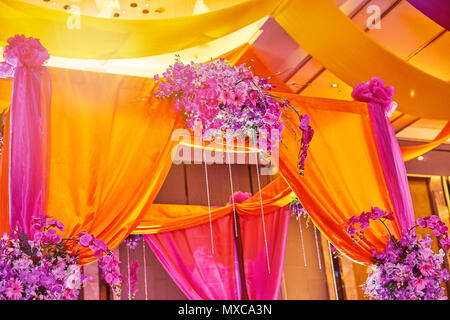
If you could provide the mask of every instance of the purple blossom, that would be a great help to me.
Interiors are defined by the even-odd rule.
[[[255,146],[268,153],[272,152],[280,139],[285,126],[282,122],[281,111],[289,105],[288,101],[277,99],[268,93],[273,87],[267,79],[256,77],[244,63],[234,67],[222,59],[206,63],[194,63],[184,64],[177,61],[164,72],[155,96],[159,98],[168,98],[174,101],[174,107],[176,111],[183,112],[187,126],[194,131],[196,123],[200,122],[202,138],[206,140],[212,140],[222,136],[226,133],[227,139],[233,140],[237,138],[261,136],[266,132],[267,141],[258,137]],[[309,117],[301,114],[299,129],[302,133],[301,144],[298,161],[299,172],[302,173],[307,155],[307,151],[314,132],[309,124]],[[159,76],[155,76],[155,81],[159,80]]]
[[[431,249],[432,239],[429,235],[424,238],[417,234],[413,228],[408,231],[405,231],[399,240],[391,236],[383,251],[372,250],[372,271],[367,278],[363,286],[364,293],[372,299],[383,300],[438,300],[447,299],[444,291],[440,285],[449,280],[450,276],[447,269],[443,265],[443,258],[445,254],[442,248],[437,254]],[[363,213],[358,217],[350,217],[347,231],[353,238],[357,230],[354,226],[363,220],[363,226],[367,227],[370,220],[386,220],[393,219],[393,215],[375,207],[368,213]],[[442,243],[447,244],[448,238],[447,231],[439,217],[435,216],[417,219],[418,226],[430,228],[441,237],[441,246],[447,249]]]

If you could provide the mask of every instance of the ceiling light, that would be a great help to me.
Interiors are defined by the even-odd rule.
[[[413,97],[415,96],[415,91],[413,90],[410,91],[410,96]]]
[[[337,83],[333,83],[332,85],[331,83],[331,87],[336,88],[338,87],[338,84]]]
[[[417,160],[421,161],[425,159],[424,158],[423,156],[418,156]]]

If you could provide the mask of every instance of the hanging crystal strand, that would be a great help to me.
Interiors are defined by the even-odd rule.
[[[321,263],[319,247],[317,233],[317,229],[314,225],[314,230],[316,246],[318,261],[320,270],[321,268],[322,270],[322,266]]]
[[[235,236],[237,239],[238,235],[237,228],[237,223],[236,218],[237,220],[236,213],[234,197],[234,192],[232,174],[231,165],[228,152],[226,152],[227,154],[228,170],[229,168],[230,183],[231,195],[233,207],[233,214],[235,230]]]
[[[209,218],[210,228],[210,235],[211,241],[212,253],[214,256],[214,243],[213,239],[212,220],[210,202],[209,183],[208,178],[208,174],[206,158],[203,140],[202,138],[202,149],[204,165],[205,169],[206,186],[208,205]]]
[[[130,261],[129,252],[129,248],[130,247],[126,246],[127,250],[127,266],[128,282],[128,300],[131,300],[131,290],[130,273]]]
[[[302,251],[304,263],[304,266],[307,267],[307,263],[306,258],[304,245],[303,234],[301,222],[300,217],[298,217],[298,221],[300,233],[301,241]]]
[[[145,239],[142,239],[143,251],[143,256],[144,272],[144,276],[145,294],[145,300],[148,300],[148,293],[147,276],[147,269],[146,258],[146,254]]]
[[[268,272],[270,275],[271,271],[270,268],[269,255],[268,251],[267,238],[265,224],[264,213],[262,199],[261,187],[259,171],[258,159],[258,155],[256,158],[256,168],[258,185],[260,198],[261,214],[262,219],[263,233],[264,237],[266,254],[268,268]]]
[[[328,243],[328,248],[330,257],[332,272],[333,276],[333,280],[335,292],[336,300],[339,300],[335,275],[334,264],[334,260],[333,255],[331,249],[331,245],[329,241]]]

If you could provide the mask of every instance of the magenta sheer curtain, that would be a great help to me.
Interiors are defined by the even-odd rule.
[[[242,242],[245,276],[245,282],[248,296],[250,300],[275,300],[279,299],[286,248],[286,244],[290,212],[286,207],[269,213],[264,213],[264,223],[266,236],[264,236],[263,219],[261,215],[239,215]],[[267,253],[266,250],[266,243],[265,238],[267,241]]]
[[[0,65],[0,77],[14,77],[11,96],[10,119],[9,178],[9,188],[10,200],[9,205],[10,229],[19,229],[31,236],[32,232],[32,217],[45,213],[45,196],[47,188],[48,172],[46,157],[49,151],[49,121],[51,93],[51,83],[48,69],[42,65],[49,57],[47,52],[37,39],[17,35],[8,40],[8,44],[4,50],[4,56],[5,62]]]
[[[214,249],[213,254],[209,222],[195,227],[143,236],[161,264],[188,299],[193,300],[241,300],[241,288],[239,274],[239,266],[234,238],[233,221],[233,215],[227,215],[212,222]]]
[[[375,140],[377,146],[377,150],[383,150],[379,154],[380,161],[383,168],[383,172],[392,203],[395,215],[402,230],[408,229],[415,225],[415,218],[405,165],[403,159],[398,142],[390,122],[386,116],[382,108],[376,105],[368,104],[371,122]]]

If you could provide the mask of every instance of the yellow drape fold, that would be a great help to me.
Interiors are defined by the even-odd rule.
[[[402,146],[400,147],[404,161],[408,161],[426,153],[432,150],[440,145],[449,139],[450,139],[450,120],[447,123],[437,136],[431,142],[424,144],[417,145],[411,146]]]
[[[351,86],[367,81],[374,76],[384,79],[387,84],[395,86],[395,99],[398,103],[398,111],[423,118],[450,120],[450,83],[432,76],[415,67],[392,53],[375,41],[344,14],[332,0],[311,1],[307,0],[288,0],[274,14],[275,19],[299,44],[303,48],[325,67],[338,77]]]
[[[173,52],[201,45],[224,36],[240,29],[270,14],[280,2],[280,0],[249,0],[218,10],[207,13],[182,17],[159,19],[128,19],[100,18],[82,15],[80,19],[80,28],[68,28],[68,22],[70,14],[66,12],[50,9],[15,0],[1,0],[0,5],[0,20],[2,24],[0,31],[0,44],[5,45],[7,39],[15,34],[22,34],[39,38],[41,42],[53,56],[90,59],[110,59],[133,58],[150,56]]]

